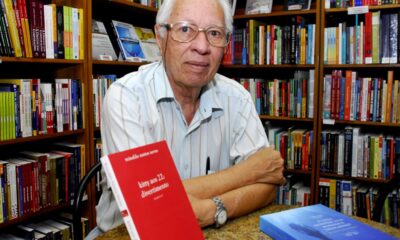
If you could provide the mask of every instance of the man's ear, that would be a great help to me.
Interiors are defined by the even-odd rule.
[[[161,50],[162,50],[162,46],[166,33],[166,29],[163,27],[161,27],[157,24],[155,24],[154,27],[156,38],[157,44],[160,49]]]

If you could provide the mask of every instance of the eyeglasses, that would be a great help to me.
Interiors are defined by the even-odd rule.
[[[181,21],[183,22],[177,22],[173,24],[169,24],[165,23],[159,25],[165,28],[170,31],[172,39],[178,42],[185,43],[189,42],[195,39],[199,32],[204,32],[207,40],[212,46],[217,47],[224,47],[228,44],[229,40],[230,33],[226,29],[222,27],[212,26],[205,28],[200,28],[196,25],[191,23]]]

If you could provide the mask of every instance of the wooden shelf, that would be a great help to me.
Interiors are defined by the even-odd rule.
[[[234,16],[234,20],[238,20],[247,19],[245,20],[252,19],[270,18],[273,17],[289,16],[306,15],[314,15],[316,14],[316,10],[314,9],[309,9],[311,10],[287,11],[281,11],[273,12],[265,14],[260,14],[242,15],[238,15]]]
[[[41,215],[47,214],[65,209],[69,207],[69,204],[65,203],[55,206],[47,207],[36,212],[30,213],[14,219],[6,221],[7,222],[0,223],[0,229],[4,229],[13,225],[26,221],[30,220],[31,218],[38,217]]]
[[[400,64],[325,64],[323,67],[326,69],[334,69],[338,68],[345,69],[356,69],[381,68],[391,68],[389,69],[395,68],[399,68],[400,66]]]
[[[360,177],[352,177],[346,176],[330,173],[320,173],[320,178],[331,178],[347,180],[356,180],[358,181],[371,183],[386,184],[388,183],[392,180],[375,179]]]
[[[128,6],[134,8],[135,10],[142,11],[150,13],[153,13],[155,16],[157,12],[157,9],[137,3],[128,1],[129,0],[109,0],[110,3],[113,4],[125,6]]]
[[[258,65],[254,64],[256,65],[221,65],[221,68],[224,69],[270,69],[268,68],[275,69],[280,69],[278,68],[287,69],[311,69],[315,68],[315,65],[311,64],[300,64],[298,65],[294,64],[290,64],[270,65]]]
[[[0,56],[0,64],[3,63],[20,63],[39,64],[80,64],[84,63],[84,60],[73,60],[59,59],[55,59],[35,58],[24,58],[10,57]]]
[[[400,123],[384,123],[380,122],[362,121],[355,121],[337,120],[333,120],[334,124],[326,123],[325,123],[323,119],[323,123],[325,125],[354,125],[359,126],[357,125],[370,126],[389,127],[400,127]]]
[[[284,121],[288,121],[303,122],[307,122],[312,123],[313,121],[313,119],[307,118],[302,118],[286,117],[280,117],[265,115],[260,115],[259,117],[264,120],[269,120]]]
[[[93,60],[93,65],[101,65],[124,66],[134,66],[138,67],[144,65],[149,63],[147,62],[138,62],[120,61],[109,61],[97,60]]]
[[[286,174],[287,173],[298,174],[303,175],[310,175],[312,174],[310,170],[306,170],[292,169],[286,169],[284,170]]]
[[[67,136],[80,135],[85,133],[85,130],[83,129],[79,129],[81,130],[69,131],[68,131],[60,133],[47,134],[29,137],[19,138],[4,141],[0,141],[0,146],[12,145],[30,142],[33,141],[43,140],[50,139],[61,138]]]
[[[391,9],[395,9],[400,8],[400,4],[386,4],[388,5],[374,6],[368,6],[369,10],[378,10]],[[331,8],[329,9],[325,9],[325,14],[342,13],[349,11],[347,9],[349,8]]]

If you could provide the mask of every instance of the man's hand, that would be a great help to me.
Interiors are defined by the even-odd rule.
[[[240,168],[240,173],[251,177],[252,183],[266,183],[280,185],[284,184],[286,181],[283,174],[284,166],[284,161],[281,156],[279,152],[275,150],[271,147],[267,147],[258,151],[252,155],[247,159],[241,162],[236,166]]]
[[[200,227],[204,227],[210,225],[214,222],[214,216],[216,208],[216,207],[212,199],[203,199],[197,198],[190,194],[188,194],[188,197],[190,201],[191,205],[196,217]]]

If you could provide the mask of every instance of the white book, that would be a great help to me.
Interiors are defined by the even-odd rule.
[[[117,56],[115,52],[110,39],[103,22],[96,20],[92,19],[92,55],[93,59],[100,60],[116,60]]]
[[[54,33],[55,29],[53,29],[53,21],[55,21],[55,19],[53,19],[53,7],[50,5],[44,5],[44,21],[45,27],[44,25],[45,31],[45,40],[46,54],[46,58],[53,59],[54,59]]]
[[[352,127],[353,134],[352,143],[352,157],[351,176],[353,177],[357,177],[357,168],[358,150],[357,152],[358,146],[358,139],[360,132],[360,127]]]
[[[342,199],[341,212],[344,214],[348,215],[352,215],[352,208],[353,210],[352,201],[352,182],[347,180],[342,180],[341,183],[341,187],[342,195],[341,193]]]
[[[6,161],[8,162],[7,167],[7,186],[9,189],[10,200],[11,206],[10,205],[11,213],[10,220],[18,217],[18,205],[17,188],[16,169],[17,164],[12,162],[13,161]]]
[[[313,118],[314,116],[314,93],[315,95],[314,88],[315,81],[314,74],[315,76],[315,71],[316,70],[313,69],[309,70],[308,90],[307,102],[308,106],[308,118]]]
[[[361,92],[362,100],[360,112],[361,112],[361,116],[360,120],[363,121],[367,121],[367,113],[368,95],[368,86],[370,79],[371,78],[363,78],[361,79],[362,83],[362,87]]]
[[[344,134],[345,133],[341,132],[338,137],[338,153],[337,170],[337,174],[340,175],[344,175]]]
[[[357,141],[358,141],[357,150],[356,148],[357,154],[357,177],[363,177],[364,163],[364,135],[359,135]]]
[[[387,122],[386,116],[386,112],[387,96],[387,80],[383,80],[382,83],[382,95],[381,97],[382,101],[382,105],[380,111],[381,109],[381,119],[380,119],[382,123],[385,122]]]

